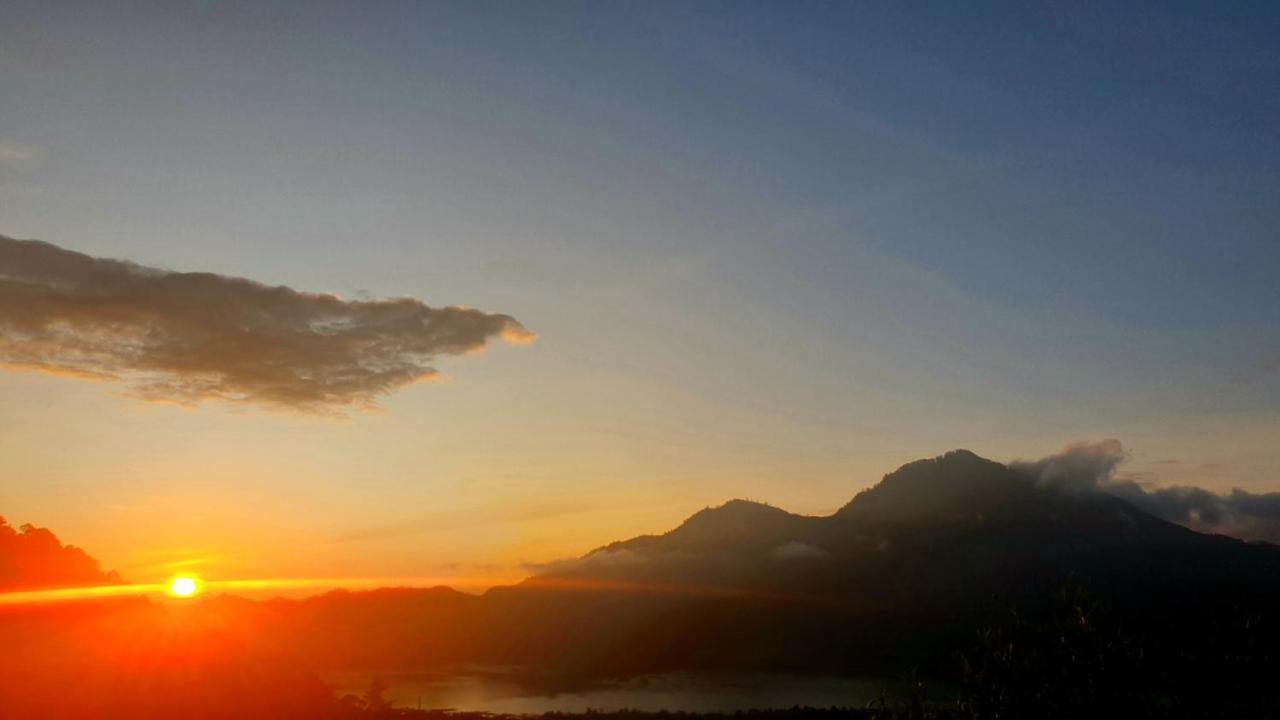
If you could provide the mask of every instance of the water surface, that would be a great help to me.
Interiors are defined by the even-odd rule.
[[[795,676],[754,673],[687,673],[641,676],[569,691],[553,692],[523,683],[499,672],[451,673],[377,673],[376,677],[388,686],[383,695],[399,707],[518,714],[538,714],[546,712],[579,712],[589,709],[608,711],[631,709],[646,711],[731,712],[739,710],[787,708],[795,706],[830,707],[863,707],[880,697],[894,697],[902,692],[901,682],[874,678]],[[330,677],[339,695],[363,693],[375,675],[367,672]]]

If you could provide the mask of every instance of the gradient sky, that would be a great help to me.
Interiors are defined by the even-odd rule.
[[[150,580],[185,562],[213,576],[518,576],[524,568],[635,534],[665,530],[701,507],[744,496],[800,512],[827,513],[901,463],[963,446],[998,460],[1039,457],[1075,440],[1119,437],[1131,454],[1124,470],[1147,482],[1280,490],[1280,7],[1270,3],[1124,4],[696,3],[62,3],[9,1],[0,6],[0,234],[174,270],[200,270],[350,297],[412,297],[510,314],[541,337],[536,344],[440,361],[451,382],[413,386],[344,421],[217,403],[187,409],[119,397],[120,387],[25,373],[0,373],[0,515],[49,527],[131,579]]]

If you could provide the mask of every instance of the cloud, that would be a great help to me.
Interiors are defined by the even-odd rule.
[[[822,559],[831,557],[831,553],[821,547],[807,543],[793,540],[782,544],[776,547],[769,552],[770,557],[777,560],[791,560]]]
[[[540,500],[523,500],[511,505],[463,508],[454,507],[443,511],[420,515],[402,521],[365,528],[334,537],[332,542],[339,543],[376,541],[430,533],[451,533],[463,530],[497,526],[508,528],[520,525],[570,516],[592,511],[594,506],[580,499],[544,499]]]
[[[1118,439],[1077,443],[1067,446],[1062,452],[1034,461],[1017,461],[1010,463],[1010,467],[1026,474],[1045,486],[1068,491],[1100,491],[1120,497],[1152,515],[1203,532],[1219,533],[1245,539],[1280,543],[1280,492],[1256,494],[1239,489],[1223,494],[1195,486],[1145,487],[1131,478],[1118,476],[1115,469],[1128,457]]]
[[[117,260],[96,258],[39,241],[22,241],[0,236],[0,366],[42,371],[65,376],[123,381],[138,398],[193,404],[209,399],[269,405],[317,413],[333,413],[348,407],[373,407],[377,398],[406,385],[438,376],[431,363],[437,356],[466,354],[482,349],[495,337],[520,345],[537,337],[512,317],[463,307],[431,307],[414,298],[348,301],[333,295],[309,293],[216,274],[169,272]]]
[[[1013,461],[1010,467],[1031,476],[1045,486],[1069,490],[1091,490],[1110,480],[1115,468],[1127,457],[1119,440],[1107,439],[1102,441],[1075,443],[1067,446],[1062,452],[1034,461]]]
[[[1108,492],[1118,496],[1155,515],[1200,531],[1218,533],[1245,539],[1280,543],[1280,492],[1264,493],[1252,493],[1237,488],[1226,494],[1215,493],[1198,487],[1188,486],[1176,486],[1148,490],[1133,482],[1117,482],[1102,488]]]
[[[38,158],[41,154],[38,148],[9,142],[0,142],[0,162],[19,162]]]

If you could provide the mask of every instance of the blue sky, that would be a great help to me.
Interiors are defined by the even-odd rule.
[[[441,363],[454,382],[388,397],[385,414],[338,427],[248,412],[148,410],[134,431],[70,412],[88,402],[100,413],[138,412],[96,387],[9,374],[0,420],[19,431],[9,448],[34,478],[8,500],[25,513],[82,527],[87,540],[111,538],[112,526],[50,512],[41,482],[93,492],[109,447],[145,452],[143,437],[200,437],[188,452],[222,458],[250,426],[264,444],[316,458],[253,474],[249,495],[344,467],[385,490],[354,523],[401,525],[404,502],[530,507],[535,496],[621,499],[633,512],[574,535],[582,550],[624,528],[650,532],[702,505],[745,494],[804,511],[827,511],[901,462],[963,445],[1001,460],[1045,454],[1072,440],[1118,436],[1133,453],[1132,472],[1163,461],[1157,481],[1273,489],[1280,462],[1280,237],[1280,9],[1265,3],[934,4],[924,3],[6,3],[0,13],[0,233],[165,268],[209,271],[348,296],[409,296],[512,314],[541,337],[537,345]],[[84,464],[51,463],[35,448],[56,426],[85,438]],[[449,556],[513,559],[515,551],[460,543]],[[133,498],[157,496],[144,480],[121,479],[111,492]],[[520,538],[535,561],[577,547]],[[345,479],[335,470],[320,495],[339,505]]]

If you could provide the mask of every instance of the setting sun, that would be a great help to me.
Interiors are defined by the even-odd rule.
[[[173,597],[182,598],[190,598],[197,594],[200,590],[200,582],[196,577],[188,575],[176,576],[170,580],[166,588],[167,594]]]

